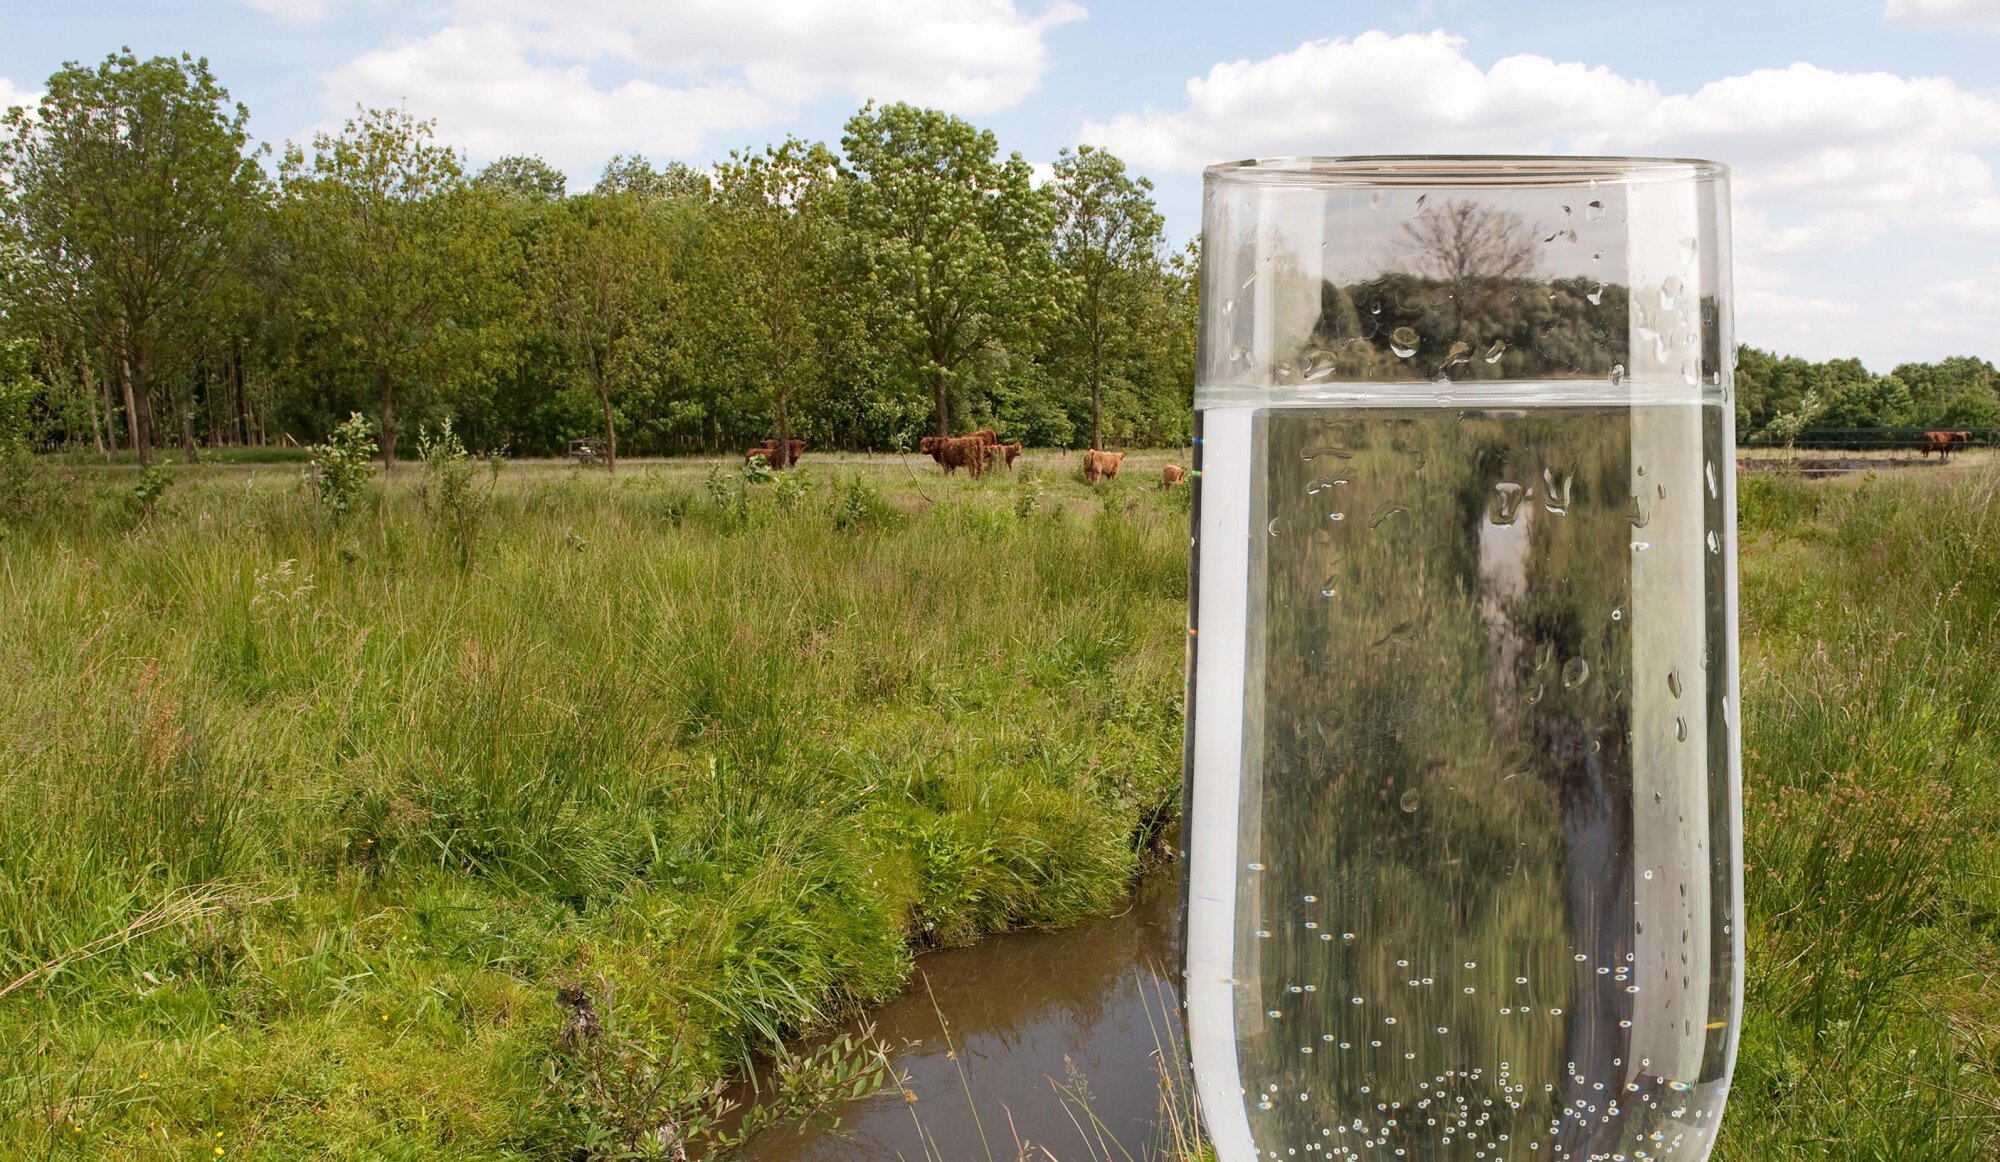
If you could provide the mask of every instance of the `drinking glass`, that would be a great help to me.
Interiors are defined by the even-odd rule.
[[[1705,1158],[1716,1136],[1737,1043],[1742,972],[1731,309],[1726,167],[1705,161],[1637,158],[1365,157],[1255,160],[1212,167],[1205,173],[1188,722],[1186,1020],[1202,1112],[1220,1160],[1323,1158],[1680,1160]]]

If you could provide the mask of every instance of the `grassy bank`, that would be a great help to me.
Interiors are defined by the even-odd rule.
[[[131,496],[134,472],[79,470],[35,521],[0,536],[0,986],[46,968],[0,1001],[0,1157],[557,1157],[645,1126],[699,1124],[712,1081],[780,1035],[896,990],[916,948],[1114,907],[1137,857],[1132,838],[1177,796],[1186,494],[1159,492],[1154,461],[1092,494],[1050,457],[977,485],[888,459],[816,466],[792,483],[745,486],[696,464],[643,465],[614,479],[551,465],[477,470],[483,501],[469,522],[425,503],[411,469],[339,523],[315,513],[288,466],[181,469],[149,519]],[[1748,982],[1743,1052],[1718,1158],[1989,1159],[2000,1146],[2000,578],[2000,469],[1968,460],[1945,470],[1809,483],[1766,475],[1742,484]],[[562,988],[587,998],[611,1048],[582,1056]]]
[[[315,512],[288,469],[191,469],[142,517],[126,479],[80,475],[38,521],[0,539],[0,985],[44,969],[0,1002],[0,1141],[75,1156],[547,1157],[702,1118],[709,1083],[778,1036],[897,989],[915,948],[1111,908],[1137,860],[1133,837],[1178,797],[1186,500],[1131,479],[1092,495],[1056,462],[982,483],[913,475],[897,461],[824,469],[756,487],[694,465],[650,466],[616,478],[556,468],[503,470],[470,523],[425,506],[411,471],[338,523]],[[615,1053],[565,1053],[566,985],[615,1036]]]
[[[1749,965],[1744,1038],[1719,1157],[1734,1159],[1986,1159],[2000,1147],[2000,849],[2000,508],[2000,468],[1968,463],[1946,471],[1811,483],[1767,477],[1744,480],[1741,490],[1745,807]]]

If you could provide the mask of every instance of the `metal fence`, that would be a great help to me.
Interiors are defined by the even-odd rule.
[[[1964,433],[1965,439],[1958,444],[1959,448],[2000,446],[2000,428],[1955,428],[1951,429],[1890,427],[1850,428],[1815,427],[1803,429],[1796,437],[1789,440],[1768,432],[1757,432],[1739,436],[1738,443],[1740,447],[1788,447],[1803,450],[1874,451],[1909,451],[1921,453],[1930,441],[1927,434],[1948,431],[1954,434]]]

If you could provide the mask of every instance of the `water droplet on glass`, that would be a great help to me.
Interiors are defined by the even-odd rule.
[[[1502,357],[1506,349],[1507,343],[1503,340],[1494,342],[1483,357],[1488,364],[1497,363]]]
[[[1234,302],[1233,298],[1226,299],[1223,308],[1224,313],[1228,314],[1233,312]]]
[[[1371,529],[1379,527],[1393,516],[1406,513],[1407,509],[1392,499],[1379,505],[1371,516],[1370,525]]]
[[[1601,250],[1593,251],[1592,258],[1592,262],[1597,262],[1602,260],[1604,256],[1604,252]]]
[[[1274,537],[1280,535],[1281,529],[1281,518],[1274,517],[1269,520],[1267,524],[1267,534]]]
[[[1328,576],[1321,585],[1320,592],[1323,597],[1332,597],[1336,595],[1337,591],[1337,576]]]
[[[1683,288],[1683,281],[1677,276],[1669,276],[1662,281],[1659,291],[1660,308],[1665,311],[1670,311],[1675,309],[1678,298]]]
[[[1676,717],[1675,734],[1678,741],[1686,741],[1687,737],[1687,725],[1685,717]]]
[[[1277,1019],[1282,1017],[1282,1011],[1280,1010],[1273,1009],[1267,1011],[1267,1018]]]
[[[1530,705],[1536,705],[1541,701],[1545,693],[1545,685],[1538,682],[1527,695],[1526,700]]]
[[[1255,871],[1260,871],[1265,870],[1265,865],[1259,862],[1250,862],[1245,865],[1248,870]]]
[[[1643,529],[1650,523],[1651,511],[1651,506],[1642,496],[1635,494],[1630,497],[1630,505],[1628,511],[1628,523],[1635,529]]]
[[[1605,207],[1601,200],[1593,200],[1586,205],[1584,213],[1586,220],[1597,221],[1602,219]]]
[[[1445,366],[1450,366],[1464,362],[1469,362],[1468,356],[1471,349],[1469,344],[1463,341],[1455,341],[1448,350],[1445,361]]]
[[[1614,363],[1610,372],[1610,381],[1614,387],[1622,384],[1626,375],[1626,369],[1622,363]]]
[[[1416,811],[1420,803],[1420,791],[1415,788],[1410,788],[1401,795],[1399,802],[1401,809],[1408,814]]]
[[[1499,482],[1494,485],[1494,493],[1488,504],[1488,519],[1491,524],[1503,526],[1512,524],[1517,518],[1525,493],[1520,484],[1509,482]]]
[[[1381,191],[1377,190],[1370,193],[1369,200],[1370,209],[1379,209],[1383,202],[1383,195]]]
[[[1644,879],[1650,881],[1655,878],[1655,873],[1653,869],[1646,869],[1644,872]]]
[[[1717,534],[1713,529],[1707,533],[1706,542],[1708,549],[1712,554],[1719,553],[1721,547],[1719,538]]]
[[[1712,499],[1718,497],[1718,485],[1714,462],[1709,460],[1705,465],[1705,477],[1709,493]]]
[[[1343,521],[1345,515],[1343,511],[1332,511],[1327,514],[1327,520],[1331,522],[1339,522]]]
[[[1622,607],[1612,609],[1611,616],[1611,620],[1615,622],[1622,620],[1623,616]]]
[[[1544,468],[1543,479],[1545,487],[1544,506],[1552,515],[1566,515],[1570,504],[1571,487],[1574,479],[1573,475],[1559,473],[1550,468]]]
[[[1414,204],[1414,213],[1419,214],[1423,213],[1428,207],[1428,194],[1420,194],[1417,198]]]
[[[1679,247],[1684,263],[1692,263],[1699,251],[1699,243],[1697,237],[1690,236],[1680,240]]]
[[[1234,345],[1230,350],[1229,358],[1231,362],[1240,362],[1246,357],[1246,351],[1244,347],[1240,345]]]
[[[1239,289],[1240,290],[1247,290],[1252,286],[1256,279],[1257,275],[1254,271],[1249,277],[1244,280]]]
[[[1592,305],[1601,305],[1604,291],[1604,284],[1595,284],[1593,290],[1587,293],[1585,297]]]
[[[1681,697],[1683,692],[1683,684],[1677,669],[1671,669],[1667,677],[1667,684],[1671,694],[1677,699]]]
[[[1588,663],[1581,657],[1573,657],[1565,665],[1562,672],[1562,683],[1565,689],[1573,689],[1587,681],[1590,672]]]
[[[1406,326],[1395,328],[1390,337],[1390,346],[1394,354],[1402,358],[1413,356],[1420,343],[1420,337],[1413,328]]]

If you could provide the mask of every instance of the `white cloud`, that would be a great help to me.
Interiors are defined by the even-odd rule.
[[[1108,147],[1143,169],[1189,171],[1226,158],[1313,153],[1617,153],[1712,157],[1732,164],[1739,270],[1767,270],[1769,278],[1746,289],[1737,306],[1745,340],[1815,354],[1860,353],[1874,361],[1946,354],[1909,348],[1919,333],[1940,341],[1939,318],[1958,319],[1954,348],[2000,355],[2000,309],[1991,298],[1941,299],[1935,288],[1963,278],[1970,265],[2000,259],[2000,186],[1985,152],[2000,143],[2000,93],[1968,89],[1946,78],[1836,72],[1804,63],[1730,76],[1681,94],[1605,69],[1529,55],[1506,57],[1483,69],[1465,55],[1466,40],[1442,32],[1397,36],[1372,31],[1352,39],[1317,40],[1263,60],[1222,63],[1187,82],[1184,106],[1125,113],[1083,126],[1079,139]],[[1856,329],[1852,309],[1865,301],[1879,326]]]
[[[14,106],[33,106],[38,104],[42,95],[42,90],[31,90],[18,86],[7,77],[0,77],[0,113]]]
[[[1889,22],[1943,28],[1967,28],[2000,35],[2000,0],[1887,0],[1884,16]]]
[[[916,101],[971,115],[1017,105],[1037,89],[1049,65],[1046,34],[1085,13],[1069,0],[1050,0],[1040,11],[1023,11],[1010,0],[693,0],[667,4],[643,0],[577,0],[558,9],[539,0],[458,0],[445,27],[425,38],[373,49],[322,78],[322,99],[330,115],[343,115],[356,104],[402,104],[420,116],[436,116],[444,136],[481,154],[534,151],[573,171],[586,171],[621,149],[680,155],[708,147],[714,135],[779,123],[819,97]]]
[[[290,21],[305,22],[315,21],[325,16],[329,7],[330,0],[238,0],[247,6]]]

